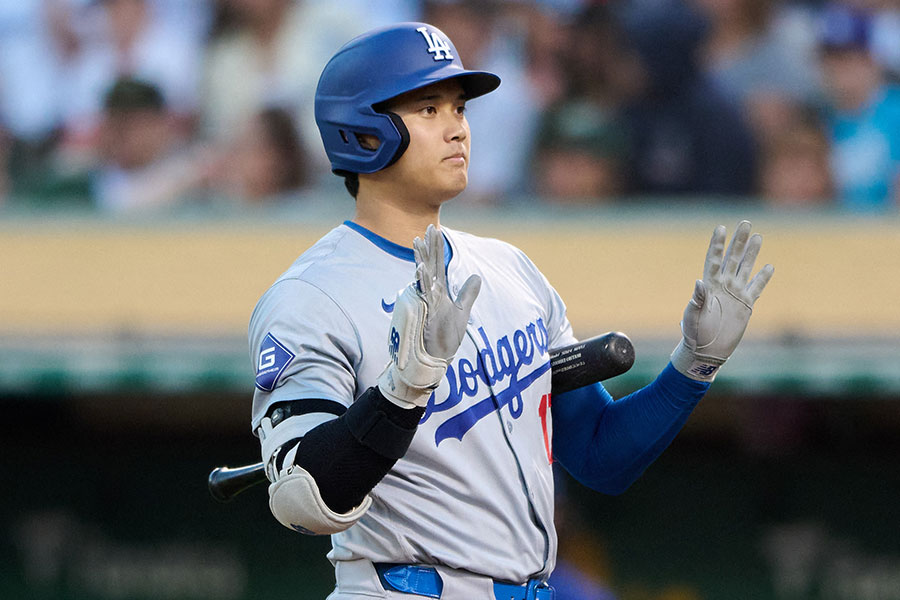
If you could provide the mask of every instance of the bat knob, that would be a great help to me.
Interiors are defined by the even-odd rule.
[[[221,502],[228,502],[236,495],[249,488],[267,481],[262,462],[235,468],[225,467],[218,467],[212,470],[208,479],[208,488],[212,497]]]
[[[228,502],[233,498],[225,494],[221,486],[220,475],[223,467],[217,467],[210,472],[208,479],[208,488],[211,495],[214,499],[223,503]]]

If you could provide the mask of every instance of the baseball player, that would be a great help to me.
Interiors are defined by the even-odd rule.
[[[631,484],[671,441],[743,335],[754,304],[772,273],[771,265],[749,278],[762,240],[742,221],[725,254],[725,228],[715,229],[703,273],[683,314],[682,338],[665,369],[653,383],[615,402],[599,383],[552,397],[548,349],[576,342],[563,301],[530,260],[514,246],[440,226],[440,207],[466,187],[470,136],[465,114],[466,102],[494,90],[501,82],[495,74],[464,69],[452,42],[437,28],[423,23],[405,23],[368,32],[343,46],[323,69],[316,95],[316,120],[334,173],[343,176],[356,202],[356,214],[313,245],[261,296],[249,326],[250,356],[257,374],[252,419],[269,480],[270,509],[280,523],[306,534],[331,534],[337,587],[328,599],[407,598],[551,600],[554,594],[546,582],[554,566],[557,544],[553,523],[553,459],[581,482],[604,493],[619,493]]]

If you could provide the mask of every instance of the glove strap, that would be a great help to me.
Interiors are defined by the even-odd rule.
[[[704,382],[712,382],[725,360],[720,358],[698,354],[685,345],[683,338],[671,355],[670,360],[675,369],[687,377],[694,380]]]
[[[433,387],[423,388],[408,384],[395,363],[391,362],[378,378],[377,382],[379,390],[384,397],[398,406],[407,409],[418,407],[424,407],[437,385]]]

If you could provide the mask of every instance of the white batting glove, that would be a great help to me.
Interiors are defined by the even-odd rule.
[[[709,382],[713,380],[719,369],[736,348],[747,326],[754,305],[774,272],[774,268],[767,263],[750,281],[751,273],[762,243],[762,237],[758,234],[750,235],[751,223],[745,220],[739,223],[723,260],[722,253],[725,244],[726,228],[720,225],[714,231],[707,254],[702,279],[696,282],[692,298],[685,309],[681,326],[683,338],[671,356],[671,362],[679,372],[695,380]]]
[[[423,240],[415,238],[413,247],[416,264],[416,280],[399,293],[394,307],[389,338],[391,361],[378,380],[379,389],[386,398],[403,408],[424,407],[433,390],[438,387],[464,336],[471,309],[480,289],[481,277],[472,274],[463,285],[455,301],[449,296],[444,259],[444,241],[441,233],[430,224]]]

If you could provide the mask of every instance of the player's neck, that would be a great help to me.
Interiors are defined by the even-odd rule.
[[[415,237],[423,237],[428,224],[432,224],[439,228],[440,206],[433,206],[422,203],[392,199],[388,200],[369,195],[362,195],[357,198],[356,212],[353,221],[359,225],[394,243],[411,248]]]

